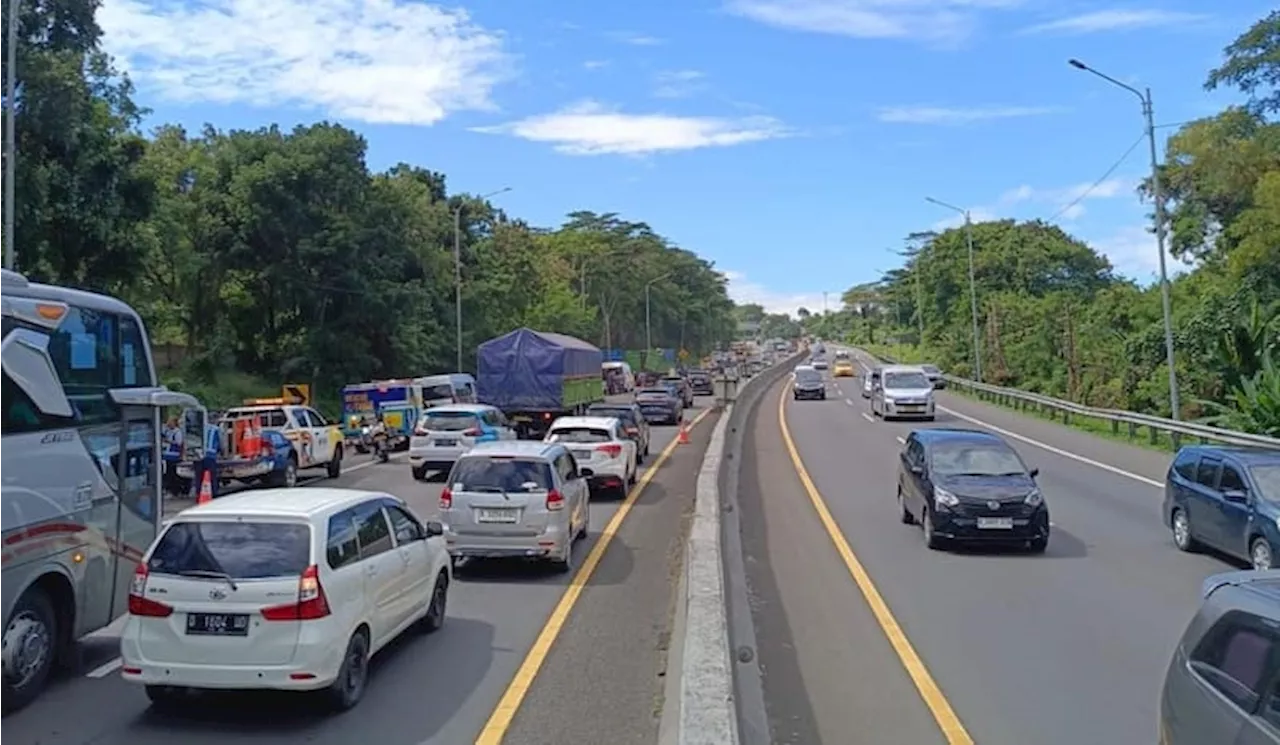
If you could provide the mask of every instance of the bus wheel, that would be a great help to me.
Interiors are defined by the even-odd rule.
[[[3,711],[8,712],[23,708],[38,696],[45,686],[53,664],[58,633],[57,622],[51,602],[43,591],[33,588],[20,598],[5,626],[2,642],[3,678]]]

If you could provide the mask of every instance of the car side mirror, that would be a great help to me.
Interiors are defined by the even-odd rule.
[[[441,522],[434,521],[430,521],[425,524],[425,534],[427,538],[441,536],[444,534],[444,528]]]
[[[1222,491],[1223,497],[1226,501],[1240,504],[1247,503],[1248,499],[1248,493],[1243,490],[1234,489]]]
[[[1040,472],[1038,468],[1033,468],[1029,470],[1028,475],[1033,479],[1037,478]]]
[[[584,478],[593,476],[595,473],[592,469],[588,468],[580,468],[578,472],[579,476]]]

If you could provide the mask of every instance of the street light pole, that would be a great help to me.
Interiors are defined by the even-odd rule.
[[[964,221],[968,259],[968,270],[970,289],[972,337],[975,378],[978,382],[983,382],[983,375],[976,291],[976,280],[971,216],[969,211],[927,196],[925,201],[955,211],[963,216]]]
[[[16,207],[16,119],[17,105],[16,98],[17,58],[16,54],[21,6],[20,0],[10,0],[6,43],[7,51],[5,65],[5,94],[7,102],[4,125],[4,179],[3,200],[4,222],[2,239],[4,243],[4,268],[16,271],[15,211]]]
[[[466,202],[459,202],[454,211],[454,251],[455,287],[456,355],[456,371],[461,372],[463,368],[463,331],[461,237],[462,233],[461,214]],[[511,191],[512,187],[506,187],[478,197],[482,201],[494,196]]]
[[[1175,364],[1175,349],[1171,308],[1171,287],[1168,277],[1166,262],[1166,219],[1161,189],[1154,121],[1152,94],[1149,87],[1142,91],[1090,67],[1076,58],[1067,61],[1074,68],[1088,72],[1110,83],[1135,95],[1141,103],[1149,149],[1151,173],[1151,190],[1154,207],[1155,230],[1157,242],[1166,357],[1168,371],[1169,393],[1172,420],[1180,420],[1180,397]]]
[[[645,301],[645,315],[646,347],[644,361],[647,367],[647,358],[652,349],[651,328],[651,289],[654,284],[669,277],[671,274],[664,274],[647,282],[644,287]]]

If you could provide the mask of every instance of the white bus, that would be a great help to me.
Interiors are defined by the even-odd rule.
[[[160,417],[165,407],[183,407],[187,450],[198,457],[206,414],[196,399],[158,386],[147,334],[137,313],[120,300],[73,289],[32,283],[16,272],[0,270],[3,372],[0,511],[2,515],[0,596],[3,604],[3,708],[7,712],[24,706],[39,695],[56,665],[75,661],[76,642],[84,635],[104,627],[127,611],[128,588],[137,563],[157,533],[162,515]]]

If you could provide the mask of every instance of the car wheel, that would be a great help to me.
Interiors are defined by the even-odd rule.
[[[412,472],[413,478],[418,481],[425,481],[427,477],[427,469],[424,467],[413,467]]]
[[[904,495],[900,485],[897,492],[897,501],[900,512],[900,519],[903,524],[911,525],[915,523],[915,517],[910,511],[906,503]]]
[[[942,548],[944,540],[935,534],[931,512],[927,507],[922,511],[921,522],[923,527],[924,541],[928,548],[934,550],[938,550]]]
[[[287,462],[284,469],[279,473],[278,480],[279,485],[285,488],[293,488],[297,486],[297,461],[291,456]]]
[[[1186,552],[1194,552],[1199,546],[1193,536],[1189,518],[1185,510],[1176,507],[1171,517],[1172,532],[1175,545],[1179,550]]]
[[[6,661],[3,685],[3,709],[6,713],[25,707],[43,691],[53,666],[59,635],[58,622],[52,605],[45,592],[37,588],[32,588],[22,595],[6,623],[3,635],[3,644]]]
[[[326,692],[332,707],[339,711],[349,710],[358,704],[364,694],[367,684],[369,653],[369,646],[366,634],[363,630],[359,630],[350,638],[338,675]]]
[[[333,457],[327,465],[327,474],[329,478],[335,479],[340,477],[342,466],[342,457],[343,453],[341,447],[335,449]]]
[[[573,554],[573,546],[574,542],[571,538],[566,540],[562,556],[558,559],[553,560],[553,565],[558,573],[571,573],[574,567]]]
[[[442,571],[437,578],[431,595],[428,601],[428,606],[422,620],[422,629],[427,633],[435,632],[443,626],[446,617],[448,594],[448,581],[446,573]]]
[[[1266,571],[1274,568],[1274,560],[1271,548],[1266,539],[1260,536],[1254,539],[1250,548],[1250,558],[1253,569],[1260,571]]]
[[[1027,547],[1029,552],[1033,554],[1044,554],[1047,548],[1050,536],[1044,535],[1033,539],[1029,542]]]
[[[585,504],[584,517],[582,523],[575,536],[575,540],[585,539],[589,536],[590,518],[590,506]]]

